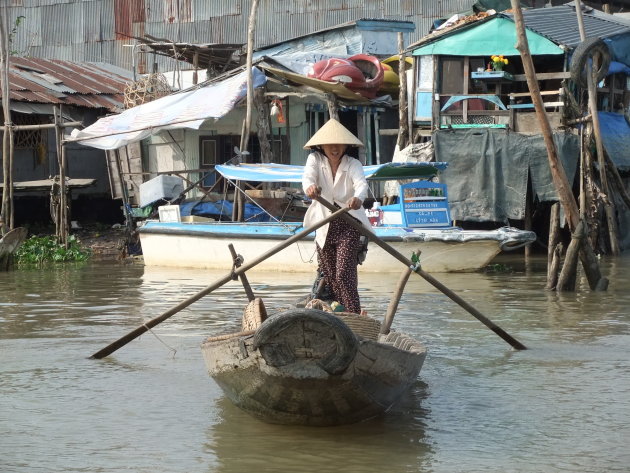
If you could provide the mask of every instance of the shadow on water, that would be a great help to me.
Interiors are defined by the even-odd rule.
[[[433,450],[430,439],[426,431],[426,420],[431,414],[422,404],[430,388],[421,381],[417,381],[401,400],[386,414],[373,419],[355,424],[330,427],[315,427],[274,425],[261,422],[233,405],[228,399],[222,396],[217,399],[214,406],[218,413],[219,422],[207,430],[207,441],[205,447],[212,456],[216,457],[217,464],[207,471],[215,473],[238,473],[246,471],[273,472],[300,472],[305,471],[362,473],[367,472],[408,472],[429,471]],[[270,454],[275,460],[269,463]]]

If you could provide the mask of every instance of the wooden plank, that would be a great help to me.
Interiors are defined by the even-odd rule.
[[[398,130],[397,128],[395,129],[379,129],[379,134],[382,136],[397,136],[398,134]]]
[[[45,179],[43,180],[13,182],[13,186],[14,190],[34,191],[37,190],[49,190],[53,183],[53,179]],[[66,187],[71,188],[82,188],[92,186],[96,181],[96,179],[68,179],[66,182]],[[0,189],[4,184],[0,182]]]
[[[530,103],[531,104],[516,104],[508,105],[508,109],[534,109],[534,105]],[[544,108],[551,107],[557,107],[564,106],[564,102],[549,102],[545,103],[543,103]]]
[[[565,79],[570,79],[570,72],[566,71],[566,72],[541,73],[536,73],[536,80],[540,81],[542,80]],[[526,81],[526,74],[516,74],[512,77],[514,81]]]
[[[515,97],[530,97],[532,93],[528,92],[522,92],[518,93],[510,93],[509,96],[510,98]],[[540,94],[544,96],[553,95],[558,95],[562,92],[559,90],[554,90],[550,91],[541,91]]]

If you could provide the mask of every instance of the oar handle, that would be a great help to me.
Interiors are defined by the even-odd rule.
[[[342,218],[362,234],[375,243],[423,278],[475,317],[513,347],[519,350],[527,349],[525,346],[487,318],[471,305],[430,275],[421,269],[421,268],[373,233],[355,219],[349,215],[343,215]],[[335,206],[320,196],[314,199],[330,210],[334,212]]]

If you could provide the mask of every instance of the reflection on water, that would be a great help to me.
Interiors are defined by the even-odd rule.
[[[266,425],[233,407],[206,373],[198,345],[207,336],[238,330],[245,301],[244,290],[235,280],[185,309],[104,360],[91,360],[86,357],[145,322],[193,295],[226,274],[215,271],[166,269],[100,264],[0,273],[0,433],[0,472],[239,472],[253,470],[261,472],[335,471],[362,472],[480,472],[484,471],[571,472],[628,471],[630,431],[630,362],[627,347],[630,342],[630,256],[603,262],[602,269],[611,281],[609,291],[560,294],[544,291],[545,266],[542,258],[525,264],[516,256],[507,256],[500,262],[509,272],[466,274],[435,274],[437,278],[530,349],[518,352],[419,277],[411,276],[393,326],[423,341],[430,350],[419,379],[404,400],[383,417],[355,425],[324,428]],[[263,297],[270,312],[281,310],[308,291],[314,275],[251,272],[247,275],[256,294]],[[399,275],[360,275],[362,303],[372,316],[382,318]]]
[[[418,382],[403,400],[385,416],[356,425],[312,428],[297,426],[284,426],[267,424],[251,418],[224,398],[220,398],[215,402],[221,415],[220,422],[208,429],[206,449],[220,460],[213,471],[227,473],[250,471],[310,471],[362,473],[368,471],[417,471],[426,469],[425,461],[429,459],[432,449],[424,431],[424,418],[427,412],[421,407],[426,387],[422,382]],[[278,444],[279,439],[292,439],[280,448]],[[311,469],[304,469],[308,465],[313,465]],[[388,462],[393,469],[387,469]],[[271,454],[274,460],[270,464]]]

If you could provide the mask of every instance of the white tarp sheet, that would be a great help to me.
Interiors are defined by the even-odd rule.
[[[246,71],[220,82],[174,94],[131,108],[119,114],[103,117],[90,126],[82,130],[74,129],[68,141],[75,141],[91,147],[107,150],[115,149],[143,139],[162,130],[185,128],[198,129],[207,119],[217,119],[227,114],[246,93]],[[252,71],[254,88],[264,85],[267,79],[263,72],[254,67]]]

